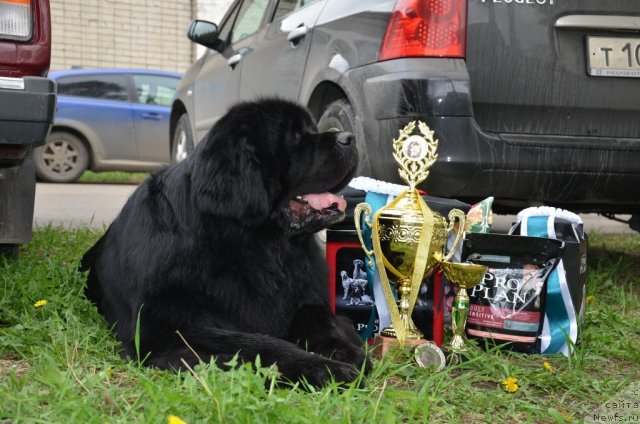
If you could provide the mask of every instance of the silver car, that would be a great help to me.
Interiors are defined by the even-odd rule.
[[[426,122],[439,140],[439,159],[422,188],[432,195],[457,198],[471,204],[493,195],[496,213],[514,213],[527,206],[545,204],[575,211],[632,214],[631,226],[640,230],[640,63],[640,0],[311,0],[235,0],[219,25],[204,21],[194,21],[188,33],[191,40],[209,48],[205,54],[184,73],[172,111],[171,124],[173,160],[181,160],[233,102],[265,96],[277,96],[298,101],[309,108],[321,129],[336,128],[355,133],[361,160],[360,174],[391,182],[400,182],[390,143],[406,123],[418,119]]]

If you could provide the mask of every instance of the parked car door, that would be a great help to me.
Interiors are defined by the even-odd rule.
[[[242,82],[240,88],[240,98],[250,100],[262,95],[271,95],[275,92],[281,97],[297,101],[304,72],[307,56],[311,42],[314,26],[326,2],[317,0],[308,2],[302,2],[298,0],[281,0],[277,4],[272,21],[264,27],[259,36],[255,37],[251,45],[251,54],[246,55],[243,59]]]
[[[134,130],[129,92],[128,75],[124,74],[99,74],[68,76],[57,79],[58,95],[67,97],[64,102],[59,101],[57,115],[72,117],[75,126],[94,133],[94,138],[102,140],[102,144],[92,147],[101,150],[100,156],[107,160],[112,159],[127,159],[138,157],[138,149],[135,141]]]
[[[226,41],[221,52],[209,50],[205,53],[202,67],[193,87],[194,107],[195,139],[200,140],[219,118],[225,113],[229,106],[239,100],[240,92],[240,77],[243,59],[252,52],[249,46],[259,28],[264,22],[269,0],[244,0],[237,2],[222,24],[219,31],[219,38]],[[265,64],[263,68],[269,67]]]
[[[179,77],[172,77],[157,75],[135,74],[132,77],[133,86],[136,94],[132,106],[133,119],[135,130],[135,137],[139,154],[138,159],[142,161],[159,162],[168,162],[169,152],[166,140],[169,129],[169,123],[170,107],[179,81]]]

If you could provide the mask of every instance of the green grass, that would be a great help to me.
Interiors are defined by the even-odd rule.
[[[85,171],[78,181],[84,183],[117,183],[138,184],[148,177],[150,173],[138,172],[99,172]]]
[[[177,374],[139,367],[135,361],[122,361],[118,355],[118,346],[104,321],[83,297],[84,276],[76,272],[80,255],[100,236],[99,232],[86,229],[67,231],[45,228],[35,232],[33,241],[22,250],[20,259],[16,262],[0,261],[0,423],[166,423],[171,414],[189,422],[291,423],[500,422],[581,422],[582,418],[629,384],[640,380],[640,350],[637,345],[640,326],[640,235],[615,236],[591,235],[587,294],[591,296],[582,341],[574,357],[523,355],[497,350],[475,353],[469,361],[436,373],[402,360],[402,354],[377,361],[364,389],[332,385],[321,390],[304,391],[300,387],[277,388],[270,382],[276,369],[241,365],[231,372],[222,372],[214,366],[200,365],[194,371]],[[514,393],[504,391],[500,382],[510,376],[518,378],[519,390]],[[40,299],[48,300],[45,306],[37,308],[33,304]],[[542,366],[547,360],[555,367],[552,373]]]

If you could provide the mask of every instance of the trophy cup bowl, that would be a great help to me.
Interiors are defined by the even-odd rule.
[[[445,350],[455,354],[458,354],[468,350],[465,335],[465,329],[469,308],[469,297],[466,289],[471,288],[480,283],[483,278],[487,268],[486,266],[472,263],[460,263],[442,262],[440,265],[448,281],[453,285],[459,289],[454,298],[452,310],[452,338],[449,344],[445,345]]]

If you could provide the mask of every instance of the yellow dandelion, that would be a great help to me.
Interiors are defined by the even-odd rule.
[[[169,415],[168,418],[168,424],[187,424],[186,421],[182,420],[180,417],[172,415]]]
[[[555,370],[553,366],[550,362],[546,361],[544,361],[543,364],[544,369],[550,372],[554,372]]]
[[[502,383],[503,385],[510,384],[514,384],[518,382],[517,378],[513,377],[509,377],[503,381]]]
[[[519,388],[518,384],[517,383],[517,379],[513,377],[509,377],[503,381],[502,382],[503,387],[506,392],[512,393],[516,392]]]
[[[44,299],[40,300],[38,300],[38,301],[34,303],[34,307],[39,308],[43,307],[44,306],[48,303],[48,301]]]
[[[586,298],[586,303],[588,304],[592,304],[596,303],[596,297],[593,295],[588,295]]]

